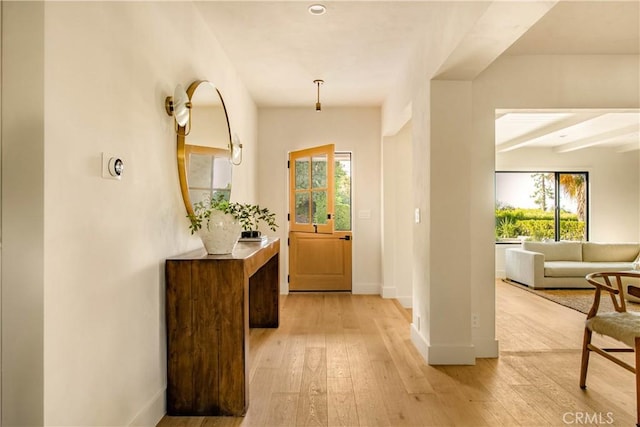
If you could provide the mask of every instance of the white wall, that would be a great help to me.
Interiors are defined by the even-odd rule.
[[[164,258],[201,247],[200,239],[190,236],[177,175],[176,142],[172,120],[164,110],[164,100],[178,83],[184,86],[199,78],[215,82],[225,98],[233,131],[237,132],[245,145],[244,163],[234,170],[233,199],[256,202],[257,110],[235,71],[192,3],[102,2],[46,2],[40,23],[35,15],[27,17],[45,48],[31,49],[26,39],[15,41],[22,53],[16,66],[40,75],[40,79],[3,81],[3,102],[7,101],[7,89],[14,86],[21,92],[34,93],[44,107],[44,127],[31,164],[3,170],[3,186],[21,189],[22,196],[3,191],[3,303],[7,306],[21,302],[45,330],[23,325],[9,334],[23,333],[26,327],[45,347],[21,362],[37,373],[37,358],[45,368],[39,382],[28,382],[25,369],[16,371],[17,378],[3,377],[3,415],[7,425],[155,425],[163,414],[166,379],[164,300]],[[30,153],[15,144],[38,130],[38,118],[20,126],[14,139],[5,138],[8,118],[3,116],[3,154],[15,150],[22,157]],[[125,173],[121,182],[101,178],[101,152],[115,153],[125,159]],[[11,14],[4,12],[17,6],[3,2],[3,41],[20,34]],[[33,294],[26,287],[16,296],[6,291],[18,287],[32,276]],[[43,199],[39,221],[25,203],[36,202]],[[26,228],[12,212],[20,212],[29,223]],[[24,398],[25,404],[13,406],[9,397]],[[21,236],[8,240],[10,231]],[[38,164],[38,150],[45,165]]]
[[[2,426],[2,366],[2,311],[2,294],[0,291],[0,426]],[[2,234],[1,236],[2,228],[1,226],[2,222],[2,200],[0,196],[0,288],[1,290],[2,276]],[[3,121],[2,116],[2,109],[1,105],[3,97],[2,94],[2,84],[0,81],[0,159],[2,158],[2,125]],[[3,61],[2,38],[1,34],[3,33],[2,26],[2,19],[0,19],[0,76],[3,76],[2,67]],[[2,163],[0,160],[0,194],[2,193]],[[2,7],[0,4],[0,11]]]
[[[411,123],[409,122],[395,135],[383,138],[382,168],[383,180],[383,260],[382,265],[384,281],[382,292],[382,296],[386,298],[396,298],[405,307],[412,307],[413,238],[412,232],[414,219],[414,213],[412,199],[413,192],[412,181],[412,145],[411,136],[412,132]]]
[[[44,173],[44,98],[43,87],[44,35],[44,7],[42,3],[30,2],[18,3],[2,2],[2,103],[2,302],[2,424],[6,426],[41,426],[44,420],[42,393],[44,382],[43,365],[44,305],[44,239],[43,230],[45,226],[43,185]]]
[[[287,237],[288,188],[286,163],[288,152],[334,142],[336,151],[352,151],[353,237],[353,293],[380,293],[382,284],[381,259],[381,163],[380,109],[376,108],[333,108],[327,104],[319,114],[311,105],[307,108],[260,108],[259,113],[259,128],[258,185],[259,203],[274,211],[280,227],[276,233],[285,242]],[[288,270],[288,248],[285,244],[281,246],[281,292],[288,292],[286,277]],[[370,212],[370,218],[360,218],[358,214],[364,211]]]

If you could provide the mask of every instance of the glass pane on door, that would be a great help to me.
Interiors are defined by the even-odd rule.
[[[295,190],[305,190],[310,188],[310,174],[311,172],[309,166],[310,162],[308,157],[304,158],[296,159],[294,167],[295,173]]]
[[[311,224],[311,213],[309,207],[309,192],[300,192],[295,194],[295,214],[294,219],[296,224]]]
[[[320,155],[312,157],[312,188],[327,188],[327,155]]]
[[[326,224],[328,219],[327,212],[327,190],[321,190],[319,191],[313,191],[313,201],[312,205],[313,213],[313,224]]]

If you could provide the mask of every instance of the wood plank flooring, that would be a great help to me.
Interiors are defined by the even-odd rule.
[[[344,294],[292,294],[281,299],[281,326],[277,329],[253,329],[250,338],[250,407],[245,417],[164,417],[157,427],[316,426],[536,426],[598,425],[631,426],[635,423],[635,388],[633,375],[596,355],[592,355],[585,392],[578,387],[581,342],[585,315],[504,283],[497,281],[497,311],[496,328],[501,350],[498,359],[478,359],[476,366],[428,366],[410,342],[409,329],[410,316],[396,302],[378,297]]]

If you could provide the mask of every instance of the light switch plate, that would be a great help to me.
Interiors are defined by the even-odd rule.
[[[361,210],[359,211],[358,212],[358,218],[361,219],[371,219],[371,211],[369,210]]]
[[[416,208],[414,214],[415,223],[418,224],[421,222],[421,213],[419,208]]]

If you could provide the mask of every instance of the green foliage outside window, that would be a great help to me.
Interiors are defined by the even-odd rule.
[[[535,241],[539,241],[547,239],[554,240],[554,215],[553,211],[544,211],[540,209],[532,209],[510,208],[499,208],[495,210],[496,226],[496,240],[511,239],[515,239],[521,236],[526,236]],[[560,217],[560,236],[561,240],[584,240],[585,232],[585,221],[580,220],[576,214],[565,212],[561,212]]]
[[[338,160],[335,162],[334,173],[334,188],[335,200],[334,204],[335,216],[334,229],[337,231],[351,231],[351,175],[346,171],[342,162]]]

